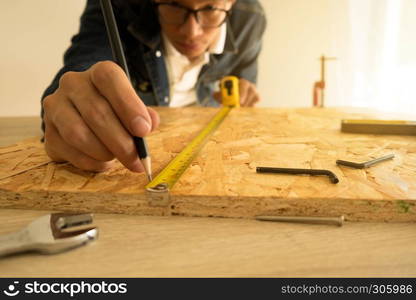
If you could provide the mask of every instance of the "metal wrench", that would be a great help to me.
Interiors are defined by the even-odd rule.
[[[60,213],[53,213],[41,217],[35,220],[20,231],[6,235],[0,237],[0,257],[6,255],[29,251],[36,251],[45,254],[52,254],[62,252],[85,244],[98,238],[98,228],[95,227],[83,228],[73,231],[65,231],[62,229],[70,228],[74,228],[78,226],[92,223],[92,214]]]

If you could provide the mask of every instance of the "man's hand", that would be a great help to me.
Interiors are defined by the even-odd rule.
[[[240,103],[240,106],[245,107],[253,107],[257,103],[260,101],[260,97],[256,87],[254,84],[249,81],[244,79],[240,79],[239,82]]]
[[[155,111],[148,107],[140,100],[123,70],[116,64],[109,61],[96,63],[85,72],[67,72],[61,77],[58,89],[52,94],[46,97],[43,103],[45,127],[45,148],[48,155],[55,161],[68,161],[78,168],[93,171],[102,171],[111,167],[111,162],[115,157],[126,167],[132,171],[141,173],[144,169],[136,151],[132,136],[144,137],[159,125],[159,116]]]
[[[240,105],[240,106],[245,107],[252,107],[254,106],[261,100],[259,94],[255,85],[246,79],[241,78],[240,77],[239,82]],[[221,103],[221,92],[215,92],[213,96],[215,100]]]

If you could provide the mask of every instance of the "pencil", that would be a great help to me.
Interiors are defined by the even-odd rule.
[[[111,0],[100,0],[101,7],[104,18],[108,36],[110,43],[114,60],[125,72],[130,81],[130,76],[122,45],[112,7]],[[133,138],[136,149],[145,169],[145,172],[150,182],[152,180],[151,163],[151,159],[147,148],[147,144],[144,138],[140,137],[133,136]]]

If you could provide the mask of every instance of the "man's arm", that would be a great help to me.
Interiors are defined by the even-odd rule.
[[[258,57],[262,48],[263,37],[266,27],[266,19],[264,11],[259,2],[255,0],[248,0],[244,1],[237,1],[235,7],[235,11],[230,20],[231,27],[238,45],[238,63],[233,70],[233,75],[243,78],[255,84],[257,82],[258,64]],[[238,16],[241,14],[245,16],[244,19]]]
[[[260,97],[257,91],[256,86],[258,71],[258,58],[262,48],[263,35],[266,28],[266,19],[264,11],[259,2],[255,0],[248,0],[244,1],[237,1],[235,8],[236,12],[235,17],[231,17],[230,24],[234,31],[234,35],[239,45],[238,63],[231,73],[232,74],[240,78],[240,104],[243,106],[253,106],[260,101]],[[238,16],[238,14],[242,14],[246,16],[244,19]]]
[[[261,50],[261,40],[257,40],[253,46],[248,48],[242,53],[242,57],[244,58],[243,63],[239,65],[232,73],[237,75],[240,78],[239,83],[240,101],[240,105],[250,107],[251,107],[262,100],[257,90],[256,86],[258,70],[258,57]]]
[[[42,117],[44,122],[45,142],[45,150],[54,161],[69,161],[76,167],[87,170],[98,171],[107,169],[112,165],[112,161],[115,157],[126,167],[133,171],[142,172],[143,168],[131,136],[143,137],[158,126],[159,120],[157,113],[151,109],[146,107],[136,93],[125,73],[118,65],[111,61],[112,53],[108,41],[104,22],[98,0],[89,0],[81,19],[80,33],[73,37],[71,46],[64,55],[64,66],[57,75],[42,97]]]
[[[74,36],[71,41],[71,45],[65,53],[64,56],[64,66],[56,75],[49,87],[44,92],[42,96],[42,104],[44,98],[52,93],[58,88],[60,79],[63,74],[69,71],[76,71],[78,72],[86,70],[99,61],[110,60],[112,59],[112,54],[110,45],[106,34],[104,20],[102,16],[99,0],[88,0],[86,7],[81,17],[80,28],[79,33]],[[42,107],[42,118],[43,116],[43,105]]]

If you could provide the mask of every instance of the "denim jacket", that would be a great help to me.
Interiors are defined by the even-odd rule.
[[[153,106],[169,106],[169,85],[165,61],[163,56],[159,22],[150,0],[113,0],[113,6],[133,86],[144,103]],[[228,75],[233,75],[256,83],[257,75],[257,59],[261,49],[262,36],[266,26],[266,21],[263,9],[257,0],[237,0],[227,21],[227,34],[224,51],[221,55],[211,54],[209,63],[203,67],[199,75],[196,85],[198,104],[202,106],[215,106],[217,102],[211,97],[215,88],[214,83],[222,77]],[[58,73],[44,93],[42,99],[55,91],[58,87],[60,77],[67,71],[85,71],[98,61],[113,60],[111,49],[108,40],[104,21],[98,0],[88,0],[86,7],[81,17],[80,30],[71,40],[71,45],[64,55],[64,66]]]

